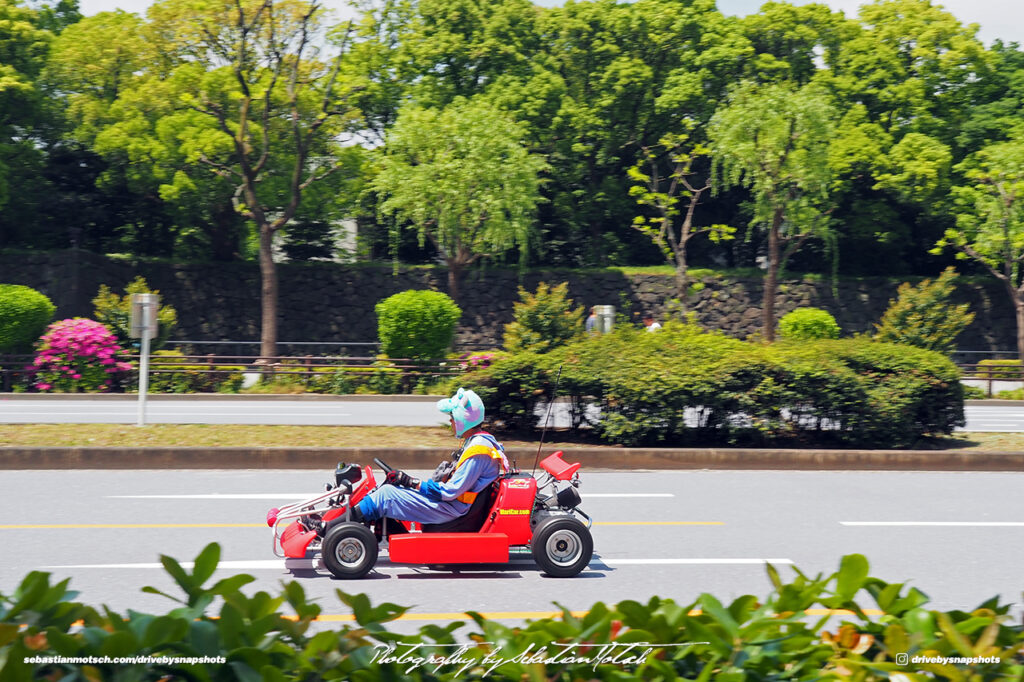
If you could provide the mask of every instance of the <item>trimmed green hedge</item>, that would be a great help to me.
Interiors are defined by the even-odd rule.
[[[927,434],[948,434],[963,423],[963,391],[957,367],[944,355],[911,347],[876,343],[863,338],[785,342],[770,345],[747,343],[690,325],[668,322],[657,335],[625,328],[608,335],[589,337],[546,354],[520,353],[464,375],[460,383],[479,392],[488,408],[488,418],[515,429],[538,427],[538,408],[554,393],[554,380],[561,367],[559,396],[571,398],[578,426],[586,423],[584,409],[588,403],[600,407],[601,417],[590,425],[602,440],[625,445],[681,445],[789,443],[795,441],[871,447],[906,447]]]
[[[31,352],[34,344],[39,340],[53,316],[56,309],[48,297],[32,288],[20,285],[0,284],[0,354],[19,354]]]
[[[764,599],[746,594],[726,604],[707,592],[688,605],[656,597],[646,602],[595,603],[580,617],[563,608],[561,616],[509,627],[470,611],[471,623],[428,624],[411,636],[391,632],[385,627],[409,609],[389,603],[374,606],[365,595],[336,592],[356,622],[336,630],[314,627],[323,607],[308,601],[300,581],[286,582],[278,594],[242,592],[255,578],[242,574],[211,582],[220,557],[220,546],[211,543],[197,556],[191,573],[169,556],[160,559],[182,595],[166,595],[179,605],[166,614],[117,613],[80,603],[65,581],[53,585],[50,574],[32,571],[10,595],[0,594],[0,682],[43,679],[244,681],[327,680],[492,680],[496,682],[530,680],[698,680],[702,682],[740,682],[854,680],[860,682],[947,680],[1018,680],[1024,678],[1024,629],[996,597],[969,611],[927,609],[928,597],[915,588],[870,577],[868,560],[856,553],[842,558],[838,572],[808,576],[797,570],[787,583],[773,566],[766,567],[773,589]],[[104,657],[176,657],[202,659],[195,662],[105,662]],[[38,662],[55,657],[93,657],[93,662]],[[145,592],[165,594],[149,586]]]
[[[436,359],[444,357],[454,338],[455,329],[462,312],[450,297],[440,292],[424,290],[408,290],[393,295],[377,303],[375,309],[378,319],[378,333],[383,354],[391,358]]]

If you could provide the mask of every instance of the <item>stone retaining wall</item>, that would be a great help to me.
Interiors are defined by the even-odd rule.
[[[133,263],[86,252],[69,250],[56,252],[0,253],[0,283],[23,284],[45,293],[58,307],[58,318],[93,315],[91,301],[102,283],[119,292],[138,274],[179,310],[179,325],[174,336],[179,339],[248,341],[259,339],[259,271],[256,263],[205,264]],[[403,290],[425,288],[446,291],[446,271],[442,268],[404,268],[395,276],[388,265],[280,264],[280,341],[361,342],[377,340],[374,306],[379,300]],[[636,321],[644,309],[665,315],[675,294],[672,276],[628,275],[610,271],[558,271],[519,273],[513,270],[490,269],[468,273],[461,284],[463,316],[456,339],[461,345],[500,346],[504,325],[510,321],[519,285],[533,292],[540,280],[553,284],[569,281],[571,297],[580,305],[610,304]],[[870,331],[895,295],[899,281],[871,278],[831,283],[827,281],[782,281],[776,304],[778,316],[798,307],[815,306],[833,313],[845,334]],[[689,301],[702,325],[742,339],[760,332],[761,279],[703,279],[703,288]],[[969,302],[977,319],[959,339],[959,348],[974,350],[1007,350],[1016,349],[1014,312],[1003,290],[995,281],[983,284],[962,283],[956,299]]]

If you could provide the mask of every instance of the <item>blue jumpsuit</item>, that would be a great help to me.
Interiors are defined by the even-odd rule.
[[[431,480],[423,481],[418,490],[383,484],[359,502],[358,508],[366,520],[375,520],[383,517],[429,524],[442,523],[464,515],[472,505],[455,499],[466,492],[481,492],[501,474],[501,466],[497,460],[485,455],[477,455],[468,458],[462,465],[458,467],[447,482],[441,483]],[[493,447],[497,442],[482,435],[475,435],[466,442],[464,449],[477,444]]]

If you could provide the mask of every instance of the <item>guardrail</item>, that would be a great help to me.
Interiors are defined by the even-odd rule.
[[[462,370],[459,360],[380,359],[374,356],[277,356],[266,358],[256,355],[236,355],[195,354],[169,356],[151,355],[149,362],[150,376],[182,374],[217,376],[221,377],[234,374],[250,375],[255,380],[259,378],[300,378],[325,377],[347,373],[354,377],[364,377],[372,373],[383,373],[394,377],[403,388],[407,389],[422,377],[440,378],[457,374]],[[31,365],[34,358],[30,355],[0,356],[0,392],[10,392],[17,381],[32,372]],[[128,388],[138,386],[137,369],[140,355],[130,354],[123,357],[135,367],[132,378],[126,383]]]
[[[961,381],[968,381],[983,382],[987,398],[993,397],[993,387],[995,382],[1007,382],[1024,383],[1024,366],[1019,363],[1014,365],[985,365],[978,363],[956,363],[961,372]]]

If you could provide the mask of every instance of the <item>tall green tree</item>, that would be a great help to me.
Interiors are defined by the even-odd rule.
[[[1018,138],[984,147],[959,165],[967,183],[951,188],[956,212],[956,226],[948,229],[936,248],[937,252],[947,247],[955,250],[960,258],[969,259],[980,264],[1002,284],[1015,310],[1019,356],[1024,363],[1024,139]]]
[[[634,3],[599,0],[569,3],[543,12],[539,26],[547,53],[545,64],[559,79],[557,87],[548,88],[558,107],[537,129],[537,149],[547,154],[552,166],[552,181],[546,192],[551,200],[542,217],[546,232],[563,243],[563,252],[574,253],[576,264],[603,264],[611,260],[648,256],[654,262],[660,257],[645,238],[629,228],[636,207],[629,200],[627,171],[643,156],[642,148],[655,146],[665,135],[680,131],[686,118],[705,123],[728,85],[739,79],[744,62],[754,53],[749,41],[741,35],[737,22],[719,13],[713,0],[640,0]]]
[[[685,313],[689,286],[687,253],[690,239],[701,234],[707,234],[713,242],[732,238],[735,229],[724,224],[695,225],[696,208],[711,192],[710,147],[690,141],[689,134],[666,135],[655,148],[643,148],[644,158],[627,172],[635,184],[630,189],[638,204],[653,209],[654,215],[642,215],[635,217],[632,225],[655,243],[675,270],[677,296],[683,313]]]
[[[775,334],[775,304],[779,273],[788,258],[810,237],[830,237],[828,194],[832,174],[829,162],[829,147],[834,137],[835,113],[828,98],[811,85],[797,89],[788,84],[759,85],[748,81],[736,88],[722,108],[713,116],[709,133],[715,154],[717,174],[723,186],[744,186],[752,196],[753,219],[750,224],[752,229],[767,233],[767,265],[762,306],[762,323],[764,338],[773,342]]]
[[[838,25],[838,41],[822,52],[822,66],[813,79],[831,92],[838,107],[845,113],[840,129],[844,152],[856,166],[834,154],[837,240],[844,252],[838,266],[848,273],[886,275],[895,271],[929,273],[943,262],[928,255],[925,245],[937,240],[951,217],[942,198],[948,189],[942,169],[963,158],[969,141],[961,132],[977,106],[996,95],[990,83],[998,60],[976,37],[977,26],[966,26],[932,0],[879,0],[861,5],[856,19]],[[917,184],[913,188],[893,179],[909,173]],[[943,148],[950,153],[942,162]],[[924,175],[938,173],[930,180]],[[930,163],[931,170],[920,173]]]
[[[411,106],[402,110],[390,134],[372,188],[386,199],[378,206],[382,214],[396,218],[396,230],[406,225],[415,230],[421,243],[430,240],[448,266],[448,292],[458,303],[460,273],[479,258],[497,256],[517,247],[522,261],[527,257],[539,196],[540,172],[547,166],[542,158],[529,152],[523,143],[524,127],[482,100],[457,100],[442,110]]]
[[[275,356],[278,333],[278,280],[273,248],[275,238],[300,212],[305,191],[352,164],[340,148],[346,133],[359,126],[359,112],[348,100],[359,86],[340,72],[348,47],[346,30],[330,34],[320,19],[325,14],[317,0],[199,0],[186,6],[169,0],[151,6],[145,23],[132,15],[114,14],[81,29],[91,31],[89,45],[76,45],[70,30],[61,37],[69,42],[58,63],[73,93],[72,107],[80,110],[76,132],[108,157],[128,159],[128,177],[140,187],[150,187],[187,217],[206,210],[210,221],[208,239],[216,252],[228,257],[237,246],[239,220],[249,221],[257,235],[261,282],[261,355]],[[97,72],[76,85],[72,80],[77,48],[96,49],[105,44],[118,45],[119,50],[108,49],[96,58]]]
[[[42,117],[42,100],[38,82],[52,38],[52,33],[39,26],[40,18],[36,11],[24,6],[17,0],[0,0],[0,210],[7,204],[11,196],[12,180],[22,172],[22,166],[38,163],[39,154],[30,133]]]

